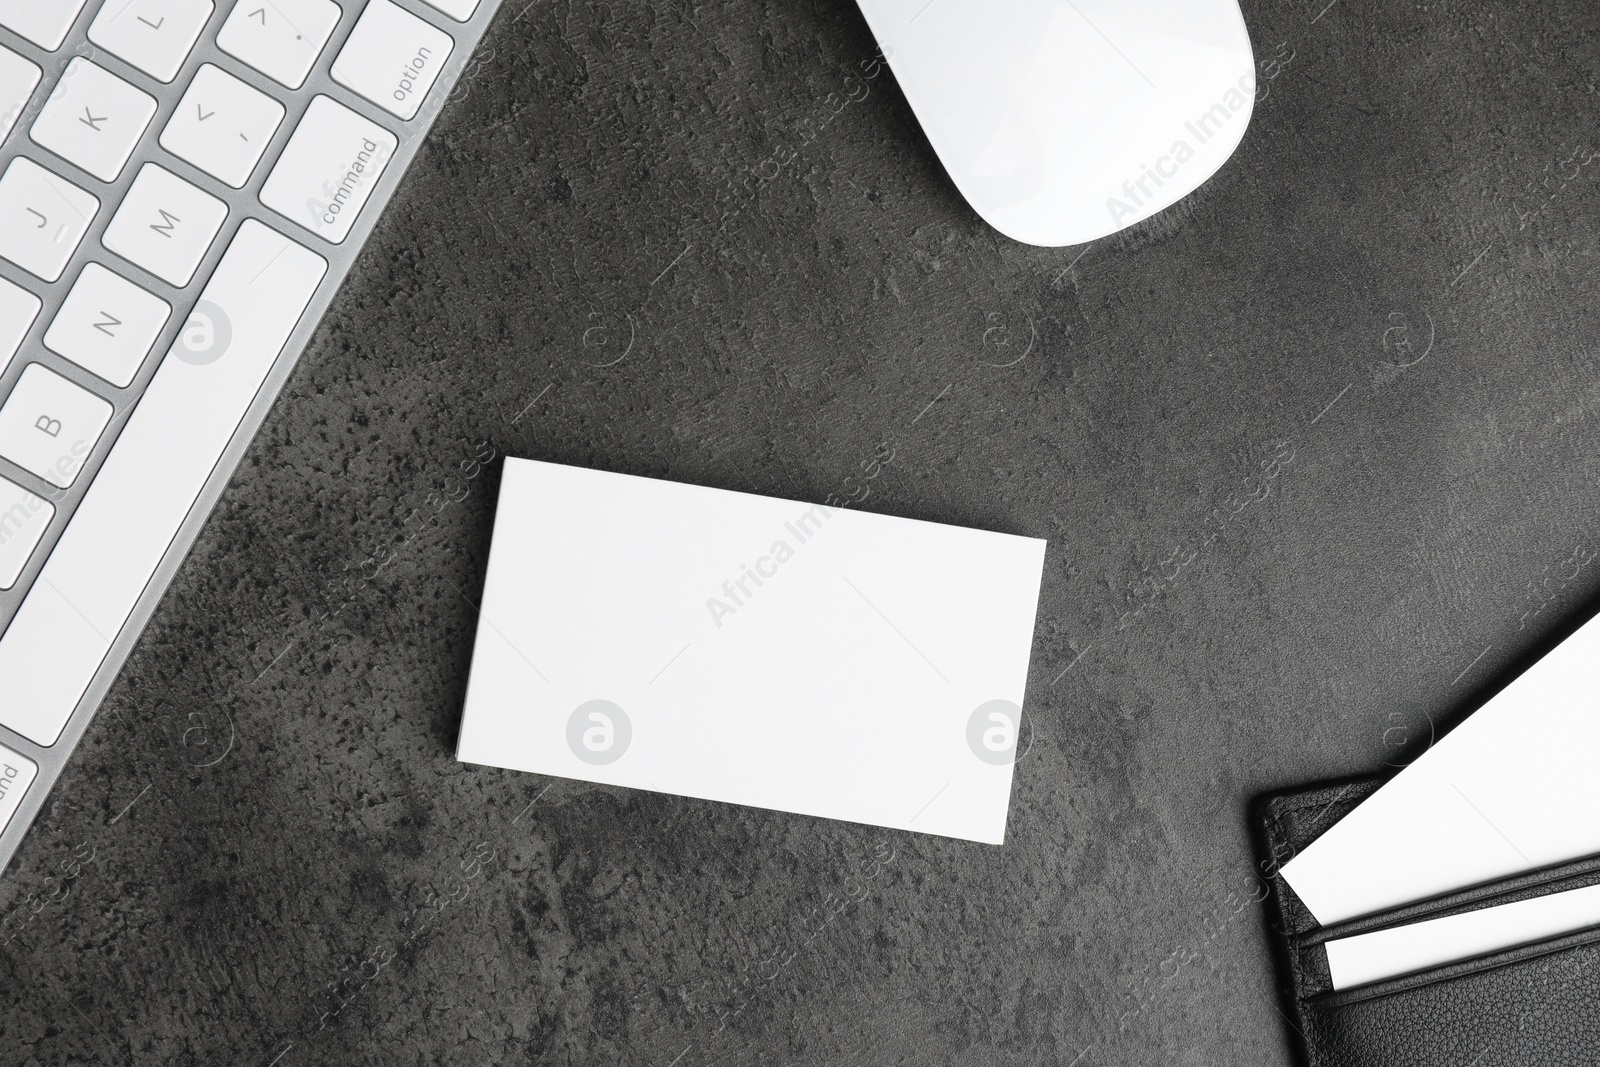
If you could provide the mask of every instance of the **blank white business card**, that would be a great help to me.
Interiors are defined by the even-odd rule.
[[[1003,842],[1045,547],[1042,540],[539,462],[506,460],[457,754],[463,761],[991,843]]]
[[[1595,769],[1600,750],[1600,619],[1595,619],[1554,649],[1283,867],[1281,873],[1319,922],[1330,925],[1503,877],[1600,853],[1600,790],[1595,789]]]
[[[1600,884],[1330,941],[1325,945],[1334,990],[1347,989],[1600,926]]]

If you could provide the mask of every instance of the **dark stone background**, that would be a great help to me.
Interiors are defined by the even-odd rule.
[[[1594,74],[1600,13],[1591,2],[1248,2],[1264,95],[1236,157],[1198,195],[1137,230],[1080,249],[1040,250],[1009,243],[976,220],[943,175],[850,0],[633,4],[509,0],[355,272],[0,887],[0,912],[71,867],[73,889],[0,954],[0,1029],[8,1062],[23,1064],[829,1064],[1287,1064],[1246,812],[1259,791],[1400,762],[1596,590],[1600,470],[1596,425],[1600,180]],[[1006,846],[991,847],[465,766],[452,758],[499,471],[477,457],[508,454],[808,499],[835,493],[883,441],[896,451],[863,507],[1050,539],[1027,702],[1038,739],[1018,768]]]

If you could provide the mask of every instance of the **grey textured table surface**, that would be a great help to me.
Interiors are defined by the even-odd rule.
[[[1261,98],[1240,151],[1198,195],[1138,230],[1071,250],[1023,248],[982,226],[943,175],[851,2],[602,4],[509,0],[356,270],[0,888],[0,914],[29,911],[26,929],[0,952],[0,1045],[17,1064],[895,1064],[1272,1065],[1290,1062],[1256,889],[1246,805],[1260,791],[1395,762],[1596,590],[1600,469],[1596,427],[1600,185],[1595,73],[1600,14],[1594,5],[1283,0],[1245,5],[1261,71]],[[1027,699],[1037,739],[1016,773],[1007,844],[990,847],[464,766],[452,757],[498,478],[495,456],[515,455],[807,499],[855,486],[869,509],[1050,539]],[[887,441],[896,458],[866,484],[859,464]]]

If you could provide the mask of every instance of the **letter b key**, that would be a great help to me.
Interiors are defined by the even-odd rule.
[[[111,403],[38,363],[27,365],[0,411],[0,454],[59,488],[70,487],[89,452],[93,449],[113,412]]]

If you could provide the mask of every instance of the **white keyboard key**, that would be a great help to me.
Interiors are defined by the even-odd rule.
[[[42,48],[52,51],[58,49],[84,5],[85,0],[0,0],[0,24]]]
[[[9,589],[13,586],[45,531],[54,513],[54,508],[50,503],[5,479],[0,479],[0,589]],[[0,746],[0,761],[6,751]]]
[[[97,198],[24,157],[16,157],[0,178],[0,256],[48,282],[58,280],[70,258],[100,206]]]
[[[38,767],[31,759],[16,752],[7,746],[0,744],[0,831],[3,831],[21,805],[23,796],[36,777]]]
[[[249,178],[286,111],[280,103],[215,66],[208,64],[201,66],[159,138],[163,148],[232,187],[241,188]]]
[[[102,245],[178,288],[186,287],[228,213],[225,203],[153,163],[144,164],[102,237]]]
[[[40,68],[9,49],[0,46],[0,141],[4,140],[27,104],[41,76]]]
[[[313,100],[264,185],[260,197],[263,203],[292,221],[334,244],[343,241],[398,144],[395,136],[346,107],[323,95]]]
[[[155,99],[95,64],[80,57],[72,59],[33,125],[29,135],[34,141],[105,182],[115,181],[155,112]]]
[[[133,380],[170,314],[169,303],[96,263],[87,264],[45,334],[43,345],[118,387],[126,387]]]
[[[89,452],[93,449],[112,413],[111,404],[37,363],[27,366],[0,410],[0,455],[61,488],[70,487]]]
[[[457,21],[465,22],[470,18],[478,6],[479,0],[425,0],[429,5]]]
[[[0,279],[0,374],[4,371],[10,359],[18,349],[41,307],[41,301],[37,296],[4,279]]]
[[[209,317],[214,347],[196,351],[178,339],[158,370],[0,643],[0,677],[7,680],[6,700],[0,701],[0,723],[42,746],[54,743],[157,567],[319,283],[327,264],[318,256],[251,219],[244,222],[200,296],[197,313]]]
[[[161,82],[172,82],[214,9],[212,0],[107,0],[87,31],[90,41]]]
[[[288,88],[297,89],[302,85],[340,18],[342,9],[332,0],[239,0],[216,38],[219,48]]]
[[[334,80],[403,120],[414,117],[453,48],[452,37],[387,0],[370,0],[330,70]]]

